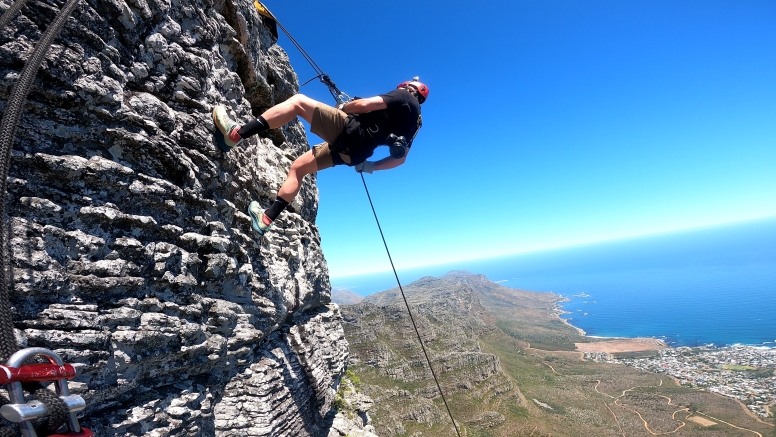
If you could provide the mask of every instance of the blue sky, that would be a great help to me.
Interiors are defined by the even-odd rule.
[[[365,176],[396,267],[402,269],[716,224],[776,215],[776,46],[776,2],[768,1],[426,1],[371,2],[348,0],[304,3],[266,0],[266,5],[327,74],[348,94],[366,97],[386,92],[416,74],[431,88],[423,110],[424,125],[404,167]],[[332,277],[391,269],[359,176],[351,168],[339,167],[319,172],[320,205],[317,222]],[[316,75],[286,38],[278,41],[288,53],[301,83]],[[323,85],[313,81],[300,92],[331,104],[331,98]],[[310,133],[311,145],[320,140]],[[388,153],[378,149],[377,158]]]

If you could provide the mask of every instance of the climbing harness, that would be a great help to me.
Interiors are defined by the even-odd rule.
[[[404,292],[393,262],[368,189],[363,173],[360,173],[365,190],[395,277],[422,350],[451,421],[458,437],[461,437],[459,429],[450,409],[421,337],[411,309]],[[334,83],[315,62],[312,58],[292,36],[288,31],[266,7],[256,0],[255,4],[261,14],[263,9],[268,13],[315,71],[318,75],[306,82],[302,86],[317,78],[328,87],[331,94],[338,103],[345,103],[351,100],[349,96],[338,89]],[[403,157],[406,152],[406,138],[394,136],[389,138],[391,156],[398,158]],[[423,94],[424,100],[427,93],[424,85],[425,94]],[[413,83],[419,83],[415,77]]]
[[[0,359],[7,360],[5,366],[0,366],[0,385],[6,385],[11,401],[3,399],[0,415],[7,420],[18,424],[23,437],[36,437],[39,431],[51,436],[88,437],[94,436],[88,429],[80,427],[75,413],[85,408],[85,401],[79,396],[70,394],[66,382],[77,375],[73,366],[64,363],[57,354],[45,348],[28,348],[18,351],[10,306],[10,291],[12,283],[8,242],[6,201],[3,197],[0,201]],[[0,196],[5,196],[12,146],[25,101],[40,66],[52,42],[58,35],[80,0],[68,0],[35,46],[32,56],[25,64],[11,92],[0,125]],[[0,29],[5,28],[28,0],[17,0],[0,18]],[[56,395],[40,384],[47,382],[56,382]],[[25,364],[31,358],[42,358],[50,362],[46,364],[37,363]],[[3,436],[16,434],[12,429],[2,426],[0,432]],[[35,400],[27,402],[24,395],[25,387],[31,392]],[[67,421],[67,432],[56,434],[61,425]],[[32,421],[40,422],[45,415],[48,422],[35,426]]]

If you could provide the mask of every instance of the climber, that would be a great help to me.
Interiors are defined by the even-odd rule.
[[[429,89],[416,78],[403,82],[393,91],[369,98],[357,99],[340,104],[335,108],[314,100],[302,94],[298,94],[264,112],[261,116],[241,127],[230,119],[224,106],[216,106],[213,111],[214,122],[224,137],[224,143],[219,145],[225,152],[240,144],[244,139],[270,129],[278,128],[300,116],[311,125],[311,131],[322,138],[325,142],[318,144],[295,160],[272,205],[263,212],[259,203],[252,200],[248,209],[253,229],[261,235],[268,231],[273,222],[298,193],[304,176],[311,173],[341,164],[353,166],[358,173],[371,173],[375,170],[387,170],[403,164],[414,138],[422,124],[420,106],[427,98]],[[379,145],[391,145],[391,156],[375,161],[366,161]]]

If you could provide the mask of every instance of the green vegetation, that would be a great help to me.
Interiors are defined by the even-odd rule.
[[[776,369],[770,368],[760,368],[753,371],[746,372],[750,378],[767,378],[772,377],[776,373]]]
[[[347,369],[340,383],[332,405],[335,410],[339,412],[346,412],[351,419],[354,413],[353,409],[346,399],[348,392],[356,392],[360,391],[361,380],[354,372],[349,369]]]
[[[613,353],[612,356],[618,359],[626,359],[645,358],[649,358],[654,357],[659,355],[658,351],[654,350],[649,350],[647,351],[627,352],[623,352]]]
[[[338,392],[332,405],[332,406],[336,411],[341,412],[347,411],[347,407],[348,407],[347,403],[342,396],[340,392]]]
[[[516,419],[523,419],[529,417],[529,413],[528,409],[515,404],[508,404],[507,407],[507,412],[509,413],[509,417]]]
[[[756,370],[756,368],[750,366],[740,365],[725,365],[724,364],[723,369],[724,370],[743,371]]]
[[[519,321],[513,320],[498,320],[495,325],[502,331],[508,335],[516,339],[528,342],[533,348],[551,351],[574,351],[576,347],[575,343],[586,341],[575,330],[562,322],[558,320],[554,321],[546,321],[538,325],[532,325],[524,320]]]
[[[347,369],[345,374],[345,378],[351,382],[357,391],[360,387],[361,381],[359,377],[352,371],[349,369]]]

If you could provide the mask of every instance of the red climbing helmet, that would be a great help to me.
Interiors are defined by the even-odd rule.
[[[419,77],[415,76],[412,81],[406,81],[399,84],[396,88],[402,88],[408,86],[413,87],[418,93],[418,99],[421,104],[425,101],[429,94],[429,90],[426,85],[419,81]]]

